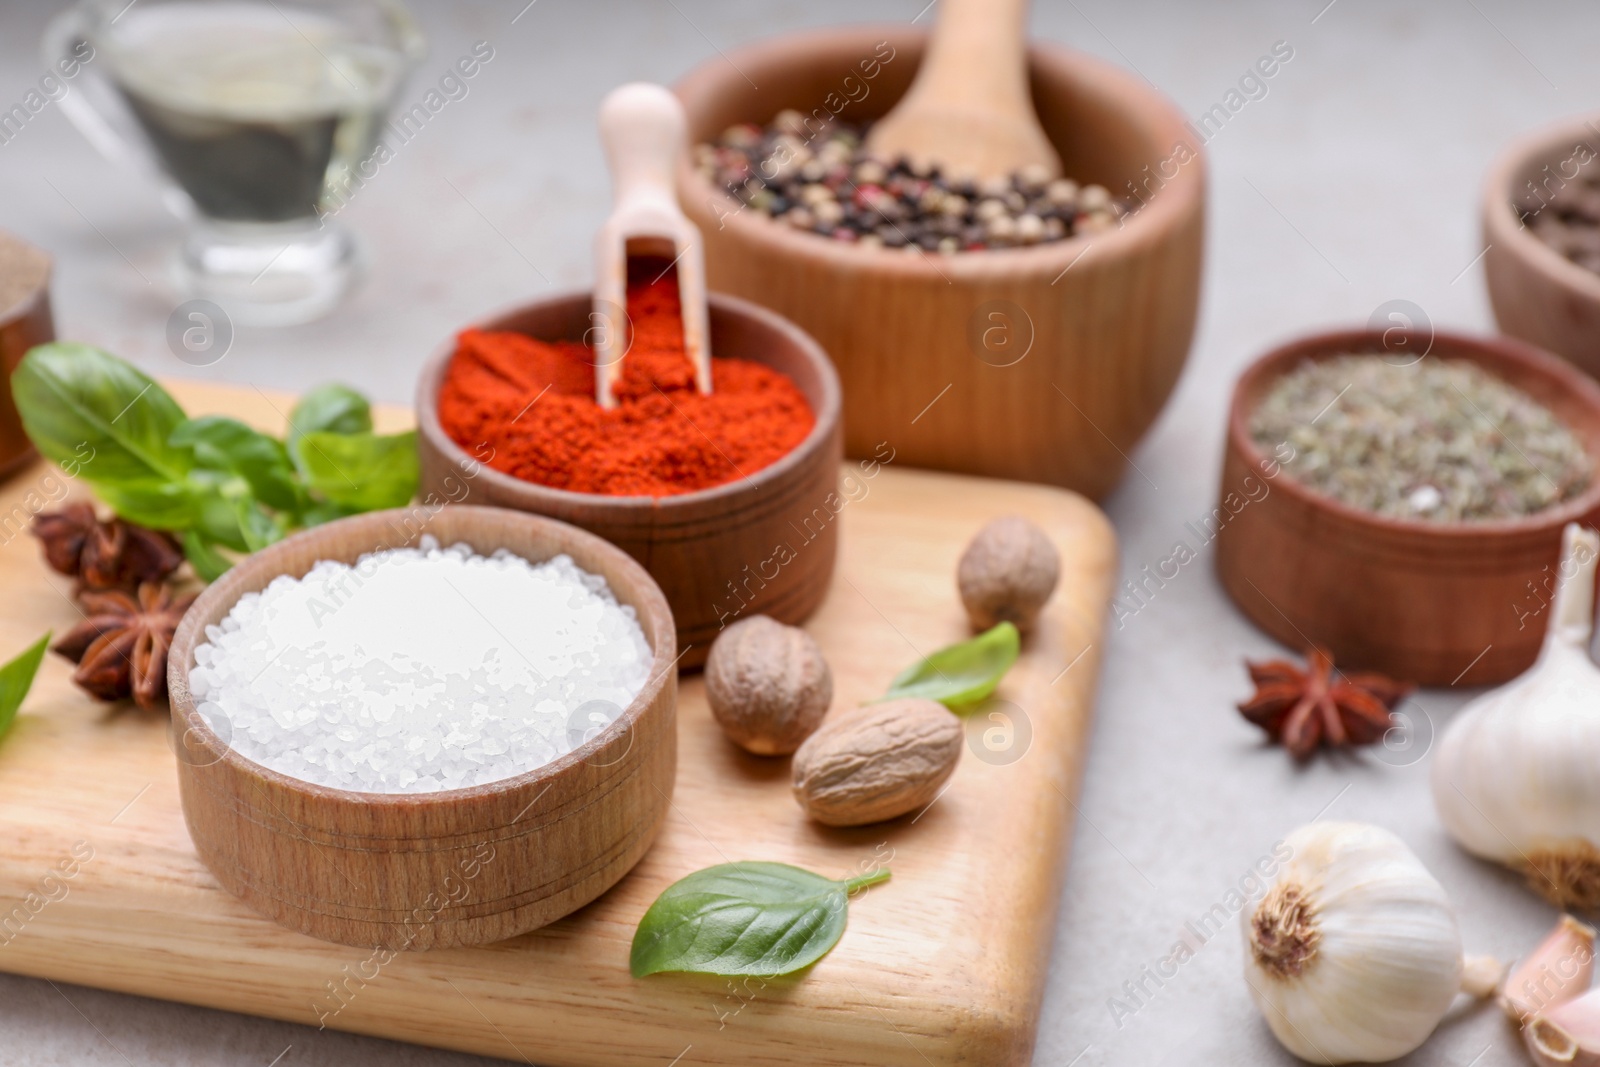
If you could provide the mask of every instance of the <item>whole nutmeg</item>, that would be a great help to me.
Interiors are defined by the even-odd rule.
[[[815,641],[804,630],[779,623],[759,614],[731,625],[714,640],[704,672],[706,693],[712,714],[731,740],[756,755],[785,755],[793,752],[820,724],[832,700],[832,674]]]
[[[930,700],[914,698],[884,702],[836,717],[811,736],[799,749],[792,762],[793,791],[798,802],[813,819],[830,826],[856,826],[894,818],[930,804],[959,762],[964,736],[961,721],[941,704]]]
[[[990,521],[970,542],[959,562],[956,582],[973,628],[983,631],[1008,620],[1024,632],[1029,630],[1059,582],[1059,552],[1044,532],[1031,522],[1015,515]]]

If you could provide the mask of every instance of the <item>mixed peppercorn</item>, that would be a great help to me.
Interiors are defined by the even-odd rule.
[[[836,120],[817,130],[799,111],[783,111],[765,129],[751,124],[732,125],[714,144],[697,144],[693,158],[703,177],[727,191],[739,203],[796,229],[859,245],[945,253],[1030,246],[1118,228],[1132,211],[1128,204],[1113,197],[1105,187],[1052,178],[1043,169],[1027,168],[1009,177],[977,180],[943,174],[938,168],[875,159],[863,149],[867,127]]]

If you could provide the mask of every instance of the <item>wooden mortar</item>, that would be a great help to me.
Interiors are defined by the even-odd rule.
[[[709,489],[668,497],[616,497],[567,491],[527,482],[489,467],[443,432],[436,401],[456,345],[453,338],[438,349],[418,379],[417,410],[421,499],[466,500],[545,515],[574,524],[612,542],[643,564],[661,587],[677,622],[682,667],[702,665],[716,634],[729,622],[762,613],[788,624],[800,624],[821,604],[830,583],[837,551],[839,514],[840,404],[838,380],[825,354],[803,331],[769,311],[719,293],[709,295],[711,350],[715,357],[735,357],[763,363],[789,376],[807,399],[817,420],[810,434],[788,456],[742,479]],[[590,324],[590,294],[582,291],[543,299],[477,323],[479,329],[516,331],[544,340],[582,340]]]
[[[434,510],[419,506],[351,517],[301,532],[244,559],[204,591],[179,624],[170,653],[168,674],[183,812],[198,855],[223,886],[265,916],[298,931],[341,944],[399,950],[472,945],[502,940],[553,922],[596,898],[629,871],[651,845],[668,808],[676,770],[676,644],[672,615],[660,590],[646,572],[618,548],[566,524],[504,509],[458,506]],[[245,592],[259,591],[280,575],[302,576],[320,559],[353,563],[366,552],[414,545],[427,533],[446,546],[464,541],[482,555],[503,548],[536,562],[566,552],[584,569],[605,577],[618,601],[634,608],[654,654],[650,681],[616,721],[566,756],[510,779],[468,788],[421,794],[357,793],[304,782],[256,764],[227,746],[198,713],[187,682],[196,649]]]
[[[1341,667],[1374,670],[1423,685],[1487,685],[1513,678],[1533,663],[1543,639],[1557,572],[1562,528],[1569,522],[1600,523],[1600,386],[1562,361],[1518,341],[1447,334],[1408,337],[1405,352],[1428,352],[1427,359],[1469,360],[1546,406],[1581,440],[1596,466],[1595,479],[1583,493],[1564,504],[1522,519],[1465,523],[1439,523],[1382,516],[1335,501],[1293,480],[1293,461],[1275,466],[1250,436],[1249,417],[1276,380],[1305,361],[1358,352],[1384,352],[1385,332],[1377,330],[1348,330],[1313,335],[1278,347],[1251,364],[1233,391],[1218,508],[1199,525],[1215,535],[1217,572],[1227,592],[1247,617],[1276,639],[1297,650],[1320,644]]]
[[[938,255],[859,247],[791,229],[742,206],[701,175],[688,158],[679,167],[679,200],[704,235],[709,285],[766,305],[798,324],[819,341],[838,367],[845,394],[845,450],[852,456],[871,456],[883,441],[909,465],[1057,484],[1100,499],[1119,481],[1134,446],[1166,402],[1186,359],[1195,323],[1200,283],[1205,180],[1203,151],[1179,110],[1133,75],[1076,51],[1037,42],[1028,50],[1033,108],[1063,161],[1064,176],[1131,199],[1130,182],[1147,202],[1121,229],[1034,247]],[[688,111],[690,144],[709,142],[734,123],[765,124],[784,108],[860,121],[881,117],[905,93],[917,69],[926,38],[913,30],[853,27],[778,38],[711,59],[675,86]]]

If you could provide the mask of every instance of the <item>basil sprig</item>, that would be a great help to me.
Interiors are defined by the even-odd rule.
[[[300,470],[309,487],[333,504],[352,512],[376,510],[404,505],[415,493],[419,476],[415,431],[392,435],[365,433],[343,434],[331,431],[317,431],[304,434],[297,443],[297,457]]]
[[[934,700],[954,709],[983,700],[994,692],[1002,678],[1016,661],[1020,651],[1020,633],[1010,621],[1004,621],[975,637],[939,650],[908,668],[896,677],[881,701],[906,698],[922,698]]]
[[[290,414],[287,442],[262,433],[235,419],[219,416],[190,417],[160,385],[124,360],[89,345],[54,342],[31,349],[12,376],[13,395],[27,435],[43,455],[75,471],[120,516],[138,524],[177,533],[196,572],[211,581],[231,564],[223,550],[249,553],[272,543],[292,530],[363,511],[405,505],[416,492],[418,473],[414,432],[391,435],[373,434],[370,407],[365,398],[345,385],[322,386],[305,395]]]
[[[51,634],[47,633],[23,652],[0,667],[0,736],[8,731],[22,703],[30,689],[47,650]]]
[[[889,879],[886,867],[845,881],[835,881],[794,866],[771,862],[748,861],[717,865],[692,873],[667,888],[648,909],[638,927],[631,948],[630,969],[636,978],[660,972],[686,972],[733,976],[745,975],[771,977],[797,971],[814,963],[834,947],[845,929],[848,898],[860,889]]]
[[[128,363],[88,345],[55,342],[31,350],[11,376],[12,393],[27,434],[41,454],[63,466],[83,463],[82,476],[92,481],[104,501],[131,522],[158,528],[183,528],[195,522],[196,507],[186,481],[193,464],[189,450],[170,444],[170,436],[185,419],[184,411],[159,385]],[[77,449],[86,443],[92,450],[92,472]]]

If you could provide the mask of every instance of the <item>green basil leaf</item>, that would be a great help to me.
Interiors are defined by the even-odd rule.
[[[188,479],[195,499],[195,513],[191,527],[206,541],[219,544],[238,552],[248,552],[250,548],[240,527],[236,498],[249,495],[249,485],[239,475],[202,468],[191,472]]]
[[[32,685],[49,644],[51,634],[47,632],[44,636],[23,652],[0,667],[0,736],[8,731],[21,705]]]
[[[305,394],[290,412],[287,440],[288,449],[297,466],[302,465],[298,455],[300,439],[305,433],[328,432],[340,434],[370,433],[373,427],[369,402],[363,395],[350,387],[338,384],[327,384],[318,387]]]
[[[42,454],[64,467],[69,464],[122,516],[140,524],[169,529],[185,527],[191,519],[193,504],[184,476],[192,465],[189,453],[168,443],[172,433],[185,419],[184,411],[164,389],[128,362],[88,345],[58,342],[34,347],[23,359],[11,378],[12,392],[27,435]],[[85,450],[92,450],[92,458],[85,460]]]
[[[197,505],[196,521],[191,527],[203,541],[222,546],[237,552],[253,552],[282,538],[289,528],[289,517],[285,515],[276,519],[256,501],[247,482],[239,475],[199,468],[191,472],[189,479],[194,488]]]
[[[309,504],[305,491],[298,482],[283,443],[233,418],[211,415],[188,419],[177,427],[169,440],[173,445],[189,449],[196,466],[212,470],[233,473],[245,479],[255,496],[265,504],[275,509],[297,513]]]
[[[310,487],[332,503],[359,511],[367,511],[404,506],[415,495],[419,478],[415,431],[392,435],[378,435],[369,433],[341,434],[325,431],[303,433],[299,441],[301,469]]]
[[[301,525],[308,528],[319,525],[358,513],[353,509],[329,502],[318,502],[310,505],[300,516]]]
[[[180,530],[194,523],[199,507],[191,485],[183,482],[151,482],[135,481],[116,483],[89,480],[96,493],[119,516],[134,523],[156,529]]]
[[[793,972],[816,962],[834,946],[845,929],[848,898],[857,890],[888,879],[889,871],[883,868],[847,881],[835,881],[794,866],[769,862],[743,862],[715,865],[689,875],[665,889],[641,919],[632,944],[629,967],[636,978],[660,972],[774,976]]]
[[[911,698],[932,699],[953,708],[978,702],[992,694],[1005,674],[1015,662],[1020,652],[1020,636],[1016,627],[1008,620],[973,638],[939,650],[905,670],[892,681],[889,691],[880,700]]]
[[[281,539],[286,531],[254,500],[246,496],[237,496],[233,500],[237,525],[247,549],[254,552]]]
[[[232,566],[232,561],[216,549],[215,544],[204,539],[194,529],[183,532],[181,540],[186,557],[197,575],[204,581],[209,583],[216,580]]]

